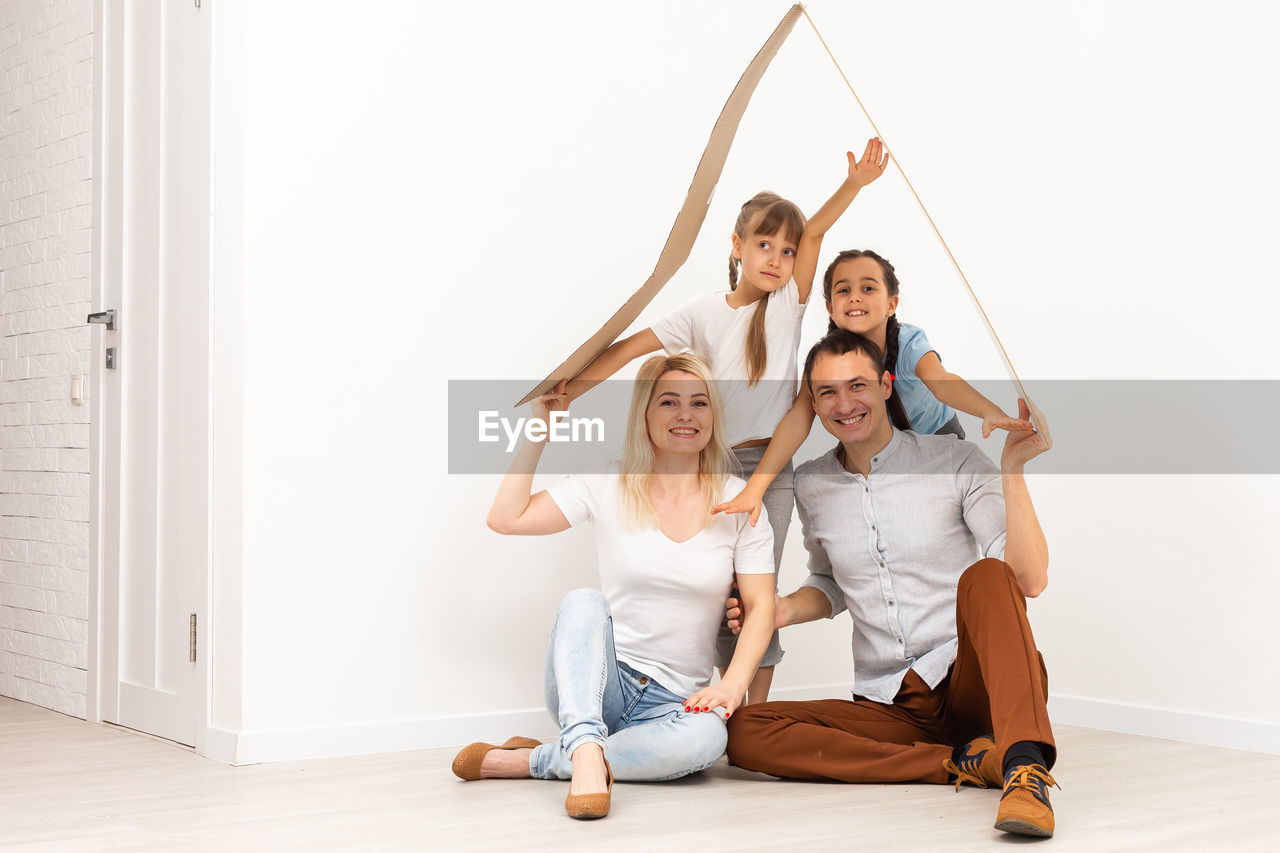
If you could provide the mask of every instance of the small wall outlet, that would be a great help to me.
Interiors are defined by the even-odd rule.
[[[72,374],[70,386],[70,399],[73,405],[84,405],[84,374]]]

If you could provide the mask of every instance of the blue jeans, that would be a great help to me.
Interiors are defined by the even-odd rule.
[[[571,755],[578,746],[592,741],[603,748],[616,780],[657,781],[681,777],[713,765],[724,753],[727,741],[726,725],[717,713],[685,713],[684,699],[616,658],[611,615],[604,595],[593,588],[570,591],[560,606],[548,651],[545,678],[547,708],[562,728],[558,741],[535,748],[530,757],[530,774],[537,779],[571,779],[572,773]]]

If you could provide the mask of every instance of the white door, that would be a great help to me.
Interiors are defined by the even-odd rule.
[[[94,392],[97,552],[100,577],[98,694],[102,719],[192,746],[204,737],[204,644],[198,644],[192,661],[192,618],[205,637],[209,578],[209,431],[210,39],[209,10],[198,8],[195,0],[99,0],[96,193],[97,211],[95,243],[96,312],[114,308],[116,329],[95,332]],[[114,367],[106,366],[107,348],[113,349]]]

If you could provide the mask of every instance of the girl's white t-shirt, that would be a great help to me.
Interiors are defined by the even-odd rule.
[[[754,439],[771,438],[779,422],[794,403],[798,387],[797,351],[806,304],[799,303],[798,287],[792,278],[781,288],[769,294],[765,318],[767,361],[765,373],[756,385],[749,386],[746,338],[757,304],[734,309],[725,301],[730,292],[726,290],[695,299],[653,325],[651,329],[669,355],[686,348],[708,357],[722,399],[727,442],[731,447]]]
[[[620,474],[572,476],[546,489],[572,527],[589,520],[594,522],[602,589],[611,609],[616,657],[681,696],[688,696],[709,685],[713,671],[715,641],[735,574],[773,574],[772,531],[764,512],[753,528],[746,514],[717,514],[697,535],[682,543],[673,542],[655,526],[636,527],[626,518],[620,494]],[[738,477],[727,477],[723,494],[726,500],[740,492],[746,483]]]

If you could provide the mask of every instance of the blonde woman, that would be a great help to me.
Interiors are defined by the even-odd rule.
[[[572,476],[546,490],[529,494],[543,443],[525,442],[500,486],[487,520],[491,529],[504,534],[551,535],[588,520],[594,522],[603,591],[575,589],[562,601],[550,641],[545,674],[547,706],[562,728],[558,741],[546,744],[515,737],[501,747],[472,743],[454,761],[454,772],[464,779],[517,778],[571,779],[565,810],[575,818],[596,818],[608,814],[613,779],[659,781],[694,773],[718,761],[726,745],[725,720],[739,707],[773,632],[774,568],[770,525],[750,525],[744,515],[711,515],[710,508],[743,488],[743,481],[727,474],[731,456],[723,435],[719,398],[706,361],[693,353],[653,357],[642,365],[635,384],[620,472],[602,476]],[[715,642],[725,601],[735,577],[747,611],[735,654],[720,683],[711,685]],[[562,386],[533,403],[534,416],[543,419],[565,406]]]

